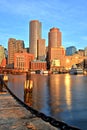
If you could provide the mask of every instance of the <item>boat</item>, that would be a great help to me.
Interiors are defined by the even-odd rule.
[[[48,71],[46,69],[45,71],[44,69],[43,74],[48,75]]]
[[[83,74],[83,69],[81,68],[71,68],[70,73],[71,74]]]

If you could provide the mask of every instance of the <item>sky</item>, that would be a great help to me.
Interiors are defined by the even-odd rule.
[[[4,47],[8,48],[8,39],[10,38],[14,38],[18,40],[24,40],[25,46],[25,47],[29,47],[29,22],[32,20],[39,20],[42,24],[42,38],[45,39],[46,39],[46,47],[48,44],[48,33],[50,29],[54,27],[59,28],[62,34],[62,46],[65,47],[74,46],[78,49],[85,49],[83,48],[87,47],[87,0],[0,0],[0,45],[4,46]]]

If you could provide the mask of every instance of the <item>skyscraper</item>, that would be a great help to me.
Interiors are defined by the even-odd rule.
[[[8,41],[8,64],[12,66],[13,68],[14,58],[14,54],[23,50],[24,48],[24,41],[20,40],[17,40],[13,38],[10,38]]]
[[[37,59],[40,60],[45,60],[46,56],[46,50],[45,43],[45,39],[39,39],[37,42]]]
[[[49,47],[53,48],[56,47],[60,47],[61,45],[61,33],[59,29],[57,28],[51,28],[49,33],[48,36],[48,40],[49,44],[48,42],[49,46]]]
[[[60,58],[65,55],[65,50],[62,46],[61,40],[62,38],[61,37],[61,33],[59,29],[57,28],[51,28],[49,33],[48,34],[48,57],[49,61],[61,59]]]
[[[30,20],[29,33],[29,51],[32,55],[33,53],[36,60],[37,58],[37,40],[41,39],[41,22],[40,22],[37,20],[32,20],[31,22]]]
[[[16,39],[12,38],[11,37],[8,41],[8,64],[12,65],[14,61],[14,58],[15,46]]]

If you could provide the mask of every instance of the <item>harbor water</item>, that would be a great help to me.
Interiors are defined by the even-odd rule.
[[[83,75],[79,75],[61,74],[55,74],[47,75],[33,74],[28,78],[30,79],[26,79],[26,75],[14,75],[10,74],[9,76],[9,80],[8,85],[9,87],[15,94],[17,96],[23,101],[37,110],[46,114],[47,115],[51,116],[56,119],[64,122],[70,125],[81,128],[83,130],[87,130],[87,76]],[[32,91],[30,92],[26,92],[25,94],[25,84],[26,80],[32,81]]]

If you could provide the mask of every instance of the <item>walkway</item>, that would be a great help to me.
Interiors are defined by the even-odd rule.
[[[52,126],[48,123],[47,123],[41,119],[36,117],[36,116],[33,115],[27,110],[18,103],[8,92],[0,92],[0,130],[58,130],[58,129]]]

